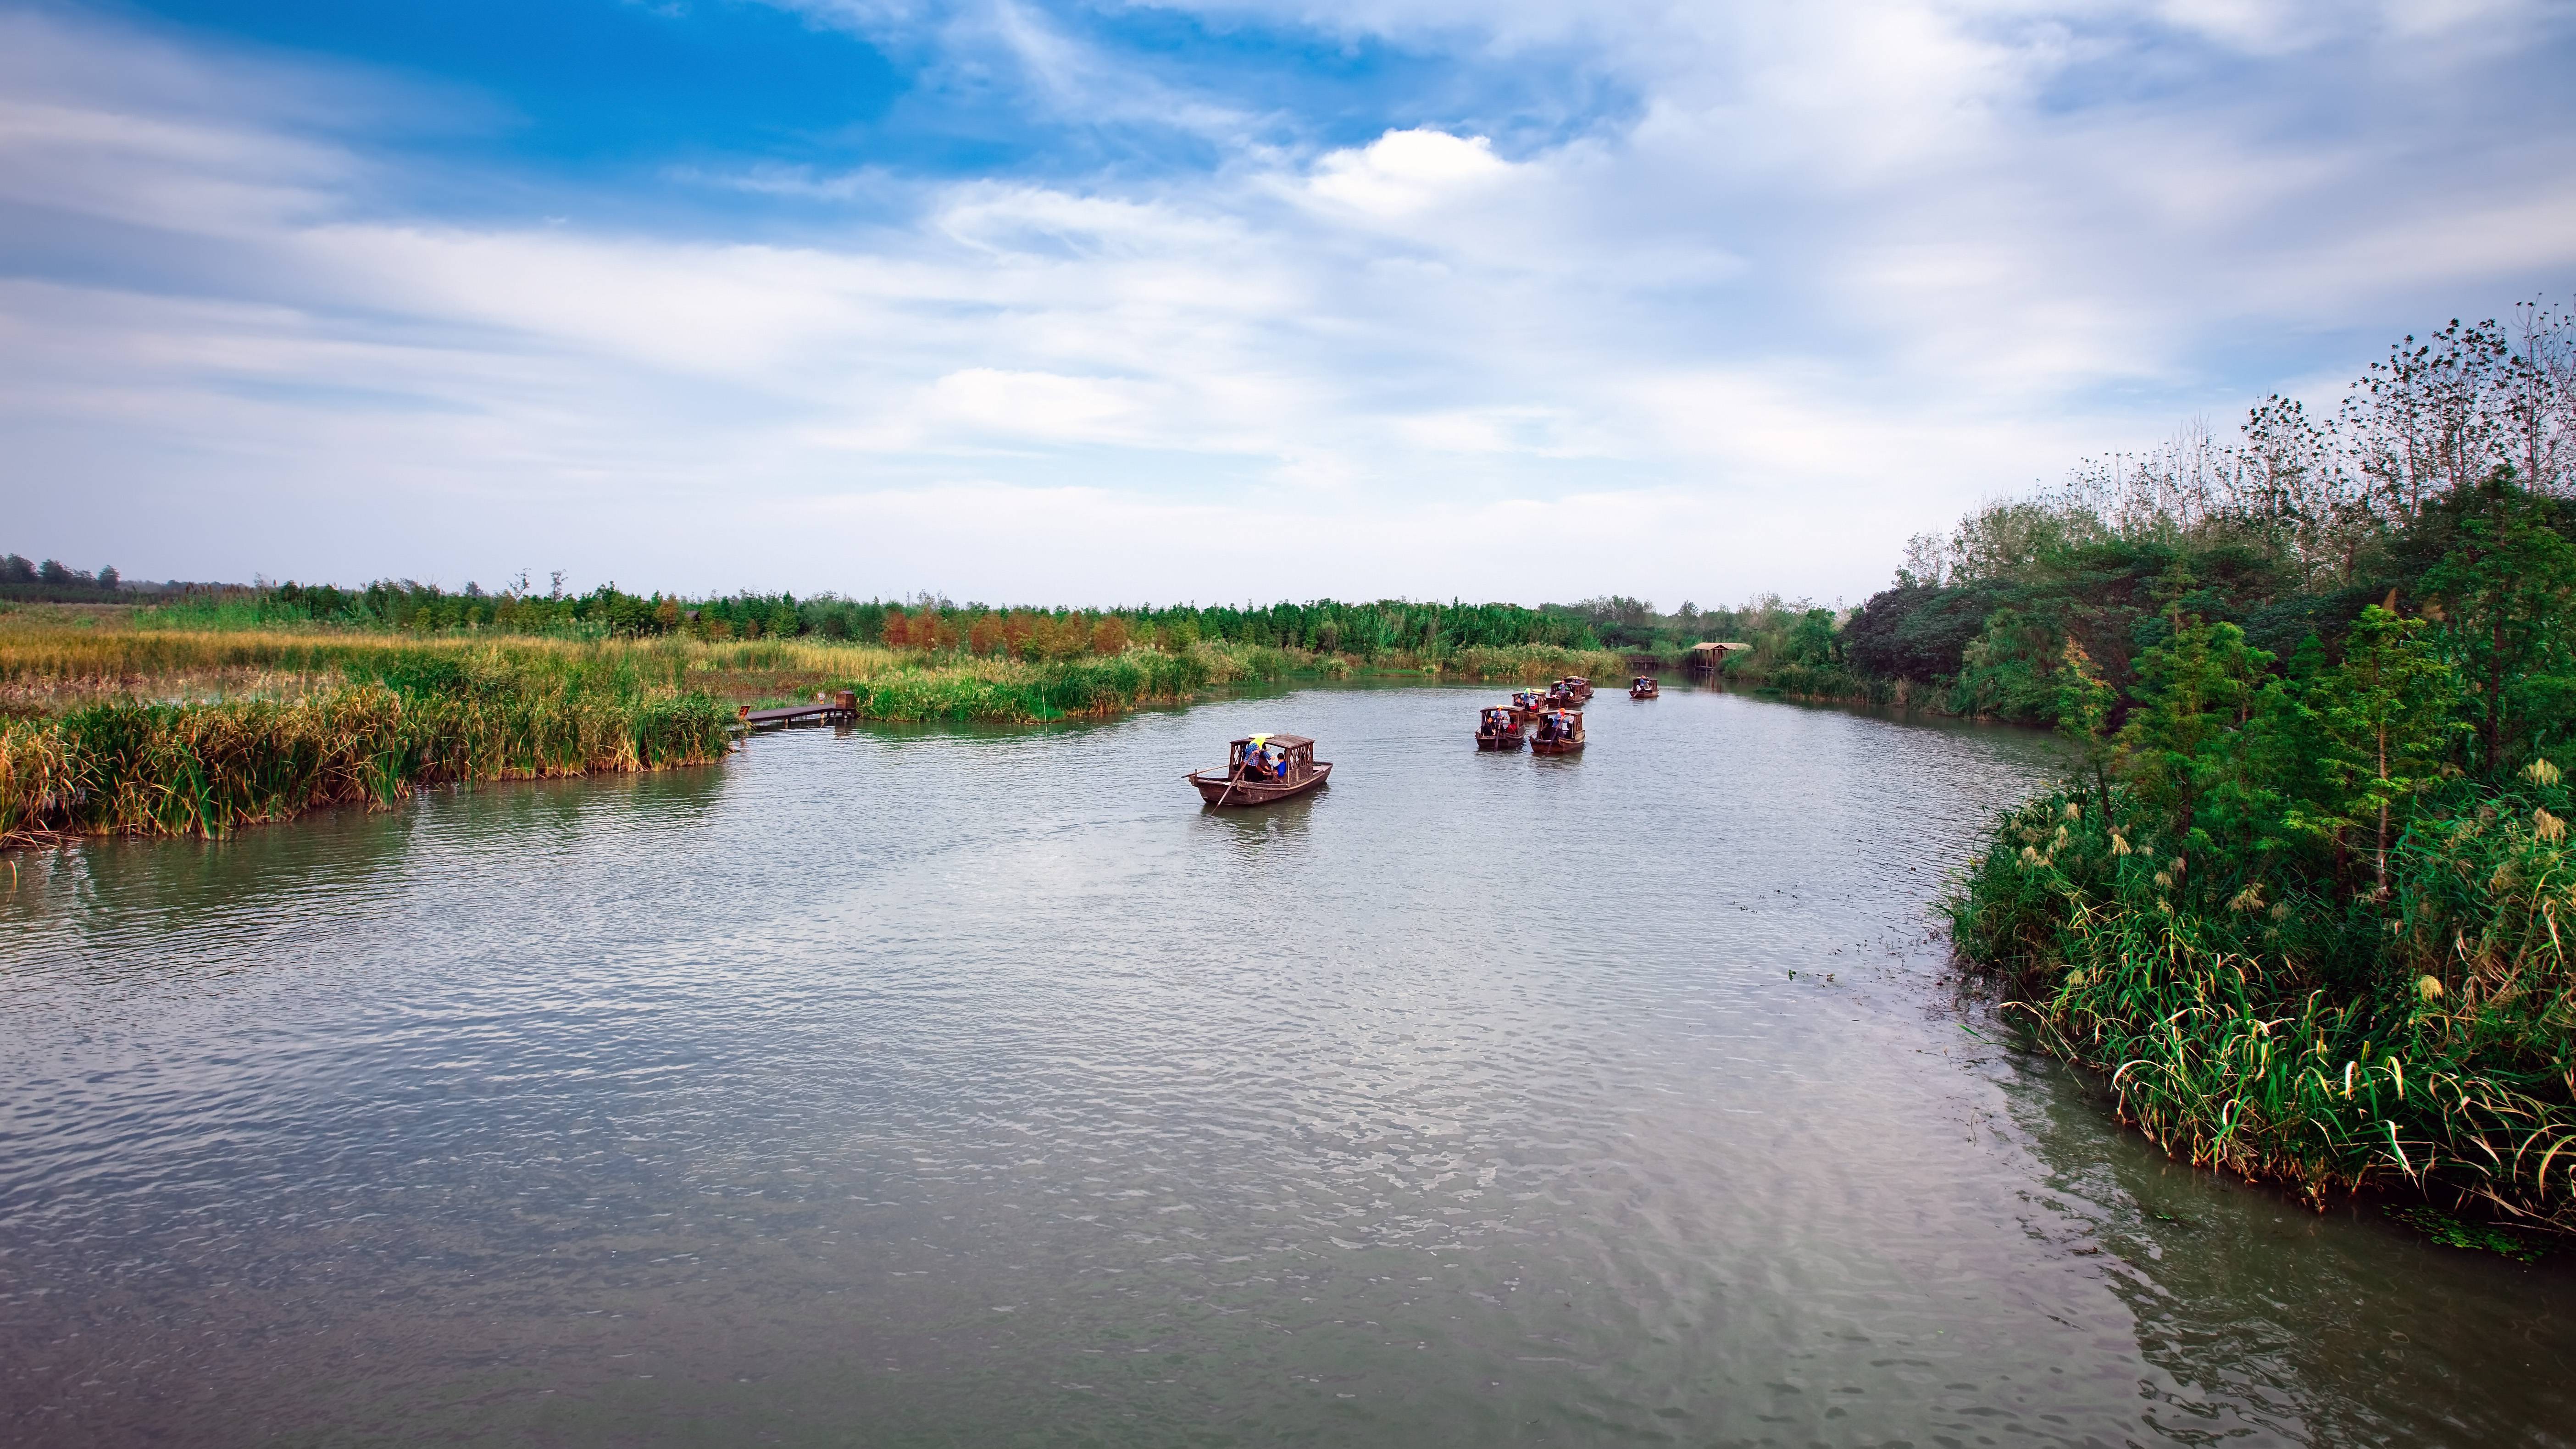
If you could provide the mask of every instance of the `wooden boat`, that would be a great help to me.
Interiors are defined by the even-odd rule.
[[[1550,707],[1542,691],[1521,691],[1513,694],[1510,707],[1515,725],[1525,728],[1532,724],[1540,712]]]
[[[1323,786],[1333,768],[1331,763],[1313,759],[1314,741],[1305,737],[1283,734],[1256,734],[1230,741],[1229,765],[1193,772],[1186,777],[1210,805],[1261,805],[1289,798]]]
[[[1589,702],[1595,691],[1587,677],[1569,676],[1557,681],[1557,687],[1562,689],[1569,704],[1578,706]]]
[[[1659,697],[1659,680],[1648,676],[1636,676],[1632,682],[1629,691],[1631,699],[1651,699]]]
[[[1479,750],[1517,750],[1525,743],[1524,724],[1516,709],[1509,707],[1490,707],[1483,710],[1475,738]]]
[[[1576,711],[1557,709],[1544,712],[1540,717],[1539,730],[1529,743],[1533,754],[1548,755],[1581,753],[1585,746],[1583,714]]]

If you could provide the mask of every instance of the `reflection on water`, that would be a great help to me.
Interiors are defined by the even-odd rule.
[[[2135,1135],[2104,1140],[2101,1119],[2109,1105],[2056,1064],[2021,1057],[2009,1065],[2026,1079],[2013,1112],[2050,1172],[2048,1205],[2063,1232],[2100,1251],[2107,1281],[2133,1314],[2139,1349],[2171,1382],[2146,1409],[2149,1422],[2174,1440],[2221,1433],[2321,1443],[2565,1443],[2576,1431],[2576,1409],[2566,1372],[2576,1333],[2576,1287],[2564,1269],[2536,1271],[2499,1257],[2435,1248],[2349,1202],[2321,1216],[2288,1200],[2171,1162]]]
[[[1984,817],[2050,768],[2046,739],[1688,692],[1595,702],[1586,754],[1557,760],[1472,749],[1473,690],[1325,689],[1045,732],[817,731],[765,737],[720,770],[458,792],[208,843],[109,844],[23,860],[0,916],[0,1426],[13,1442],[1376,1443],[2566,1442],[2569,1274],[2429,1248],[2352,1211],[2325,1216],[2164,1163],[2054,1066],[1999,1049],[1991,1022],[1953,1005],[1923,908]],[[1208,811],[1179,776],[1251,729],[1312,733],[1337,768],[1330,788],[1263,811]]]

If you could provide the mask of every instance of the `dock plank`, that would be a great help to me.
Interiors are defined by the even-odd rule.
[[[738,711],[738,721],[748,728],[781,727],[809,720],[821,723],[853,723],[856,719],[855,708],[836,702],[822,702],[755,710],[746,708]]]

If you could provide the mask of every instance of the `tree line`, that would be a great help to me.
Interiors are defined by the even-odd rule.
[[[0,555],[0,598],[69,602],[114,599],[123,585],[118,569],[105,566],[97,570],[73,569],[50,557],[39,563],[15,553]]]
[[[630,593],[610,583],[579,594],[563,590],[560,576],[542,593],[520,580],[493,592],[471,583],[459,591],[410,580],[383,580],[356,588],[286,582],[188,606],[243,622],[324,624],[430,633],[474,630],[755,640],[804,637],[880,644],[896,649],[1038,659],[1113,654],[1142,643],[1176,651],[1202,639],[1360,657],[1537,644],[1579,649],[1604,647],[1582,608],[1407,601],[1144,606],[1095,610],[962,603],[934,595],[895,600],[748,591],[707,597]]]

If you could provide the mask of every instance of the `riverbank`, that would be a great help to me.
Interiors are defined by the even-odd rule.
[[[2000,819],[1946,907],[1963,963],[2000,980],[2041,1048],[2104,1074],[2122,1115],[2175,1157],[2290,1186],[2313,1203],[2380,1188],[2481,1220],[2434,1232],[2444,1242],[2576,1236],[2576,983],[2557,914],[2576,909],[2565,770],[2576,762],[2576,323],[2533,311],[2518,332],[2491,321],[2410,335],[2352,386],[2330,429],[2278,395],[2249,410],[2238,444],[2191,432],[2154,451],[2079,464],[2064,487],[1980,506],[1945,536],[1917,535],[1893,581],[1840,630],[1838,658],[1858,675],[1904,681],[1957,711],[2056,727],[2075,748],[2073,779]],[[2418,384],[2428,378],[2477,379],[2455,391]]]
[[[1017,724],[1106,715],[1242,682],[1374,674],[1532,683],[1566,673],[1618,674],[1617,657],[1534,645],[1381,656],[1374,660],[1208,641],[1043,662],[804,640],[590,639],[306,629],[164,630],[92,613],[23,609],[0,614],[0,845],[23,845],[90,834],[212,834],[341,802],[385,804],[432,783],[655,769],[721,759],[735,709],[849,689],[864,719]]]
[[[633,671],[577,661],[487,653],[346,660],[337,683],[309,668],[292,676],[294,687],[265,695],[173,702],[132,693],[0,720],[0,848],[105,834],[212,835],[337,804],[388,805],[417,789],[438,783],[628,772],[713,762],[730,748],[734,712],[705,691],[657,684]]]
[[[2049,1052],[2103,1075],[2123,1117],[2175,1157],[2287,1186],[2321,1208],[2333,1195],[2383,1189],[2553,1236],[2576,1233],[2576,979],[2556,914],[2569,909],[2576,857],[2558,823],[2576,808],[2556,771],[2536,771],[2507,793],[2461,789],[2427,809],[2392,849],[2387,893],[2333,892],[2212,851],[2185,857],[2130,790],[2112,789],[2108,824],[2099,800],[2081,786],[2046,794],[2005,817],[1946,906],[1958,952],[2005,985],[2015,1011]]]

